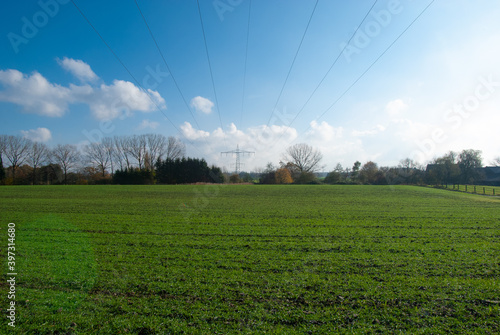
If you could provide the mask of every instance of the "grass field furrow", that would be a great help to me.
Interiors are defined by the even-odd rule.
[[[6,232],[7,222],[16,222],[16,251],[18,259],[17,332],[21,334],[118,334],[217,334],[400,333],[424,334],[475,333],[494,334],[500,331],[500,199],[430,188],[403,186],[256,186],[252,185],[216,186],[82,186],[0,187],[1,232]],[[8,330],[5,322],[0,325],[0,334]],[[5,307],[7,294],[2,294],[0,301]],[[5,292],[8,286],[2,281],[0,288]]]

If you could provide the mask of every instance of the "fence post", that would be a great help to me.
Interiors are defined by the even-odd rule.
[[[474,193],[478,193],[476,191],[476,185],[474,185]]]
[[[493,195],[495,195],[495,188],[493,188]]]
[[[485,187],[483,187],[483,194],[486,194]]]

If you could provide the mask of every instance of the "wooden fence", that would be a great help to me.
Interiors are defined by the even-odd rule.
[[[442,187],[446,189],[469,193],[487,195],[496,196],[500,196],[500,187],[496,186],[486,186],[476,185],[450,184],[442,185]]]

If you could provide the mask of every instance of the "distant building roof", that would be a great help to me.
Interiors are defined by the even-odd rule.
[[[483,167],[485,168],[481,168],[477,169],[482,173],[482,181],[489,183],[496,182],[500,182],[500,167]]]

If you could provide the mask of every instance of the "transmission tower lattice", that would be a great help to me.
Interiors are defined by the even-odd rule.
[[[239,149],[239,145],[237,145],[237,149],[235,150],[228,151],[224,152],[221,152],[221,157],[224,153],[226,156],[230,154],[236,156],[235,167],[235,173],[237,174],[241,173],[240,172],[241,165],[245,165],[240,161],[240,155],[242,155],[249,154],[247,155],[255,154],[255,152],[248,151]]]

